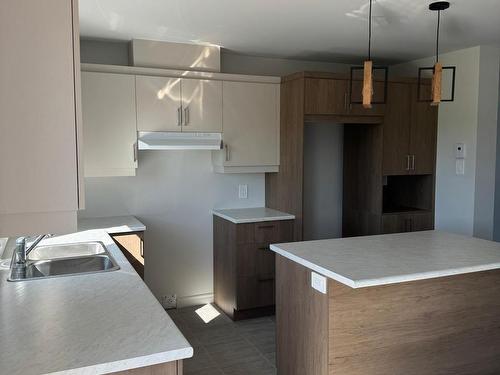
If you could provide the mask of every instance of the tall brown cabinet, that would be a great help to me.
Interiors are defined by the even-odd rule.
[[[303,223],[304,129],[311,123],[325,123],[329,126],[344,124],[343,207],[342,236],[364,235],[434,229],[434,192],[437,124],[437,107],[432,107],[427,103],[417,102],[417,92],[416,81],[409,79],[391,80],[388,85],[386,104],[373,105],[372,109],[366,109],[357,104],[349,104],[349,77],[330,73],[300,72],[283,78],[281,86],[280,172],[266,174],[266,206],[296,215],[293,239],[298,241],[303,239]],[[374,100],[379,101],[383,94],[383,82],[374,82]],[[361,83],[357,80],[353,85],[353,99],[358,100]]]

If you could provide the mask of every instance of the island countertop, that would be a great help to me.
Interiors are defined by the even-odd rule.
[[[500,243],[438,231],[417,232],[369,236],[278,244],[270,245],[271,250],[316,272],[353,288],[360,288],[441,277],[496,269],[500,269]]]
[[[102,230],[91,230],[47,239],[40,244],[102,241],[120,267],[118,271],[17,282],[7,282],[9,268],[0,268],[0,372],[11,375],[20,374],[102,374],[190,358],[194,350],[131,266],[107,233]]]

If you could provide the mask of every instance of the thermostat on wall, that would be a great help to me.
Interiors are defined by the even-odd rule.
[[[465,144],[463,143],[456,143],[455,152],[456,156],[454,156],[458,159],[464,159],[465,157]]]

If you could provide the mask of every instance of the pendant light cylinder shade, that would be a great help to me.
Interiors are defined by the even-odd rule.
[[[373,85],[373,62],[369,60],[364,62],[363,86],[362,93],[362,103],[363,107],[368,109],[372,107]]]
[[[441,63],[437,62],[434,66],[434,71],[432,81],[432,100],[431,105],[436,106],[434,105],[438,105],[441,101],[442,89],[442,77],[443,67]]]

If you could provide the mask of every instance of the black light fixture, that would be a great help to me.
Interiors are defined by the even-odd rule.
[[[371,57],[371,47],[372,25],[372,0],[370,0],[369,3],[368,32],[368,55],[367,60],[365,60],[363,66],[352,66],[350,72],[350,87],[349,91],[350,95],[350,104],[362,104],[364,108],[371,108],[373,104],[382,104],[386,103],[388,74],[388,67],[374,66]],[[373,77],[376,72],[381,72],[384,80],[383,96],[380,100],[376,101],[373,100],[374,87],[373,82]],[[356,101],[353,97],[355,78],[355,72],[358,72],[363,71],[363,82],[361,90],[361,101]]]
[[[443,67],[439,59],[439,47],[440,25],[440,18],[441,12],[449,8],[450,7],[450,3],[446,1],[437,1],[439,2],[434,2],[429,5],[429,10],[437,12],[436,52],[436,60],[433,67],[423,67],[418,69],[418,86],[417,99],[421,102],[430,102],[430,104],[435,106],[440,104],[440,102],[449,102],[454,101],[455,89],[455,80],[456,66],[449,66]],[[442,86],[443,72],[446,71],[451,72],[451,94],[449,98],[442,99]],[[429,90],[421,90],[423,84],[425,88],[424,80],[426,79],[425,75],[426,71],[428,73],[432,72],[432,79],[430,89],[430,98],[426,97],[422,98],[422,91],[429,93]]]

